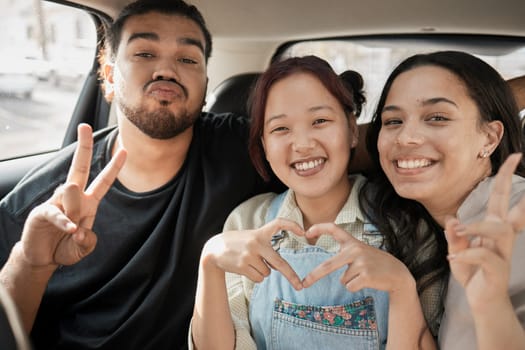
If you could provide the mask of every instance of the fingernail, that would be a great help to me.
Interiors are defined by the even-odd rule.
[[[65,230],[69,232],[74,232],[77,228],[77,227],[74,223],[70,222],[67,222],[65,225]]]
[[[482,244],[482,238],[479,236],[472,236],[470,240],[470,247],[480,247]]]
[[[455,226],[455,230],[458,235],[464,234],[465,233],[467,228],[466,227],[466,226],[462,224],[458,224]]]
[[[454,253],[450,254],[448,254],[447,257],[448,260],[453,260],[458,256]]]

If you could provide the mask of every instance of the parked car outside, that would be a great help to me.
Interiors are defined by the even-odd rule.
[[[27,99],[31,98],[34,90],[38,82],[38,78],[33,69],[31,61],[24,57],[7,57],[2,55],[0,58],[0,95],[16,96]]]

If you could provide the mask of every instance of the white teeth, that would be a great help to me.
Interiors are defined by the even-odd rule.
[[[302,171],[309,170],[314,168],[324,163],[324,159],[316,159],[316,160],[305,162],[295,163],[294,165],[295,169]]]
[[[431,161],[427,159],[417,159],[413,160],[398,160],[396,165],[400,168],[407,169],[411,169],[422,168],[430,165]]]

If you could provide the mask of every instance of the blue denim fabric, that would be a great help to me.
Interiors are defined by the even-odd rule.
[[[258,349],[287,349],[384,349],[386,344],[388,317],[388,293],[371,289],[364,289],[354,293],[347,291],[340,282],[340,278],[346,267],[344,267],[323,278],[310,287],[301,291],[295,291],[281,273],[274,271],[262,282],[255,286],[250,302],[249,315],[252,331]],[[283,248],[278,251],[297,273],[301,279],[322,262],[334,255],[316,246],[308,246],[299,250]],[[289,310],[312,309],[312,306],[323,308],[346,305],[346,318],[350,314],[351,318],[360,317],[364,306],[369,322],[338,324],[330,324],[330,320],[310,320],[299,317]],[[282,307],[282,302],[295,304],[287,308]],[[322,310],[318,316],[322,319]]]

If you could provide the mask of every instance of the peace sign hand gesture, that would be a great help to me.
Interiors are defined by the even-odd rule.
[[[91,128],[86,123],[78,126],[78,143],[67,178],[66,183],[58,188],[49,200],[33,209],[26,220],[21,239],[20,246],[25,262],[34,267],[48,267],[74,264],[93,251],[97,241],[95,233],[91,231],[99,203],[109,189],[123,165],[126,157],[126,150],[119,150],[104,169],[86,189],[92,156],[93,141]]]
[[[448,219],[445,227],[449,250],[449,257],[451,270],[454,277],[464,288],[470,305],[474,311],[489,305],[495,301],[508,299],[508,289],[512,252],[517,233],[525,227],[525,196],[509,211],[509,201],[512,184],[512,175],[521,158],[521,154],[510,155],[499,170],[494,181],[488,202],[486,215],[483,220],[466,225],[462,225],[457,219],[453,218]]]

